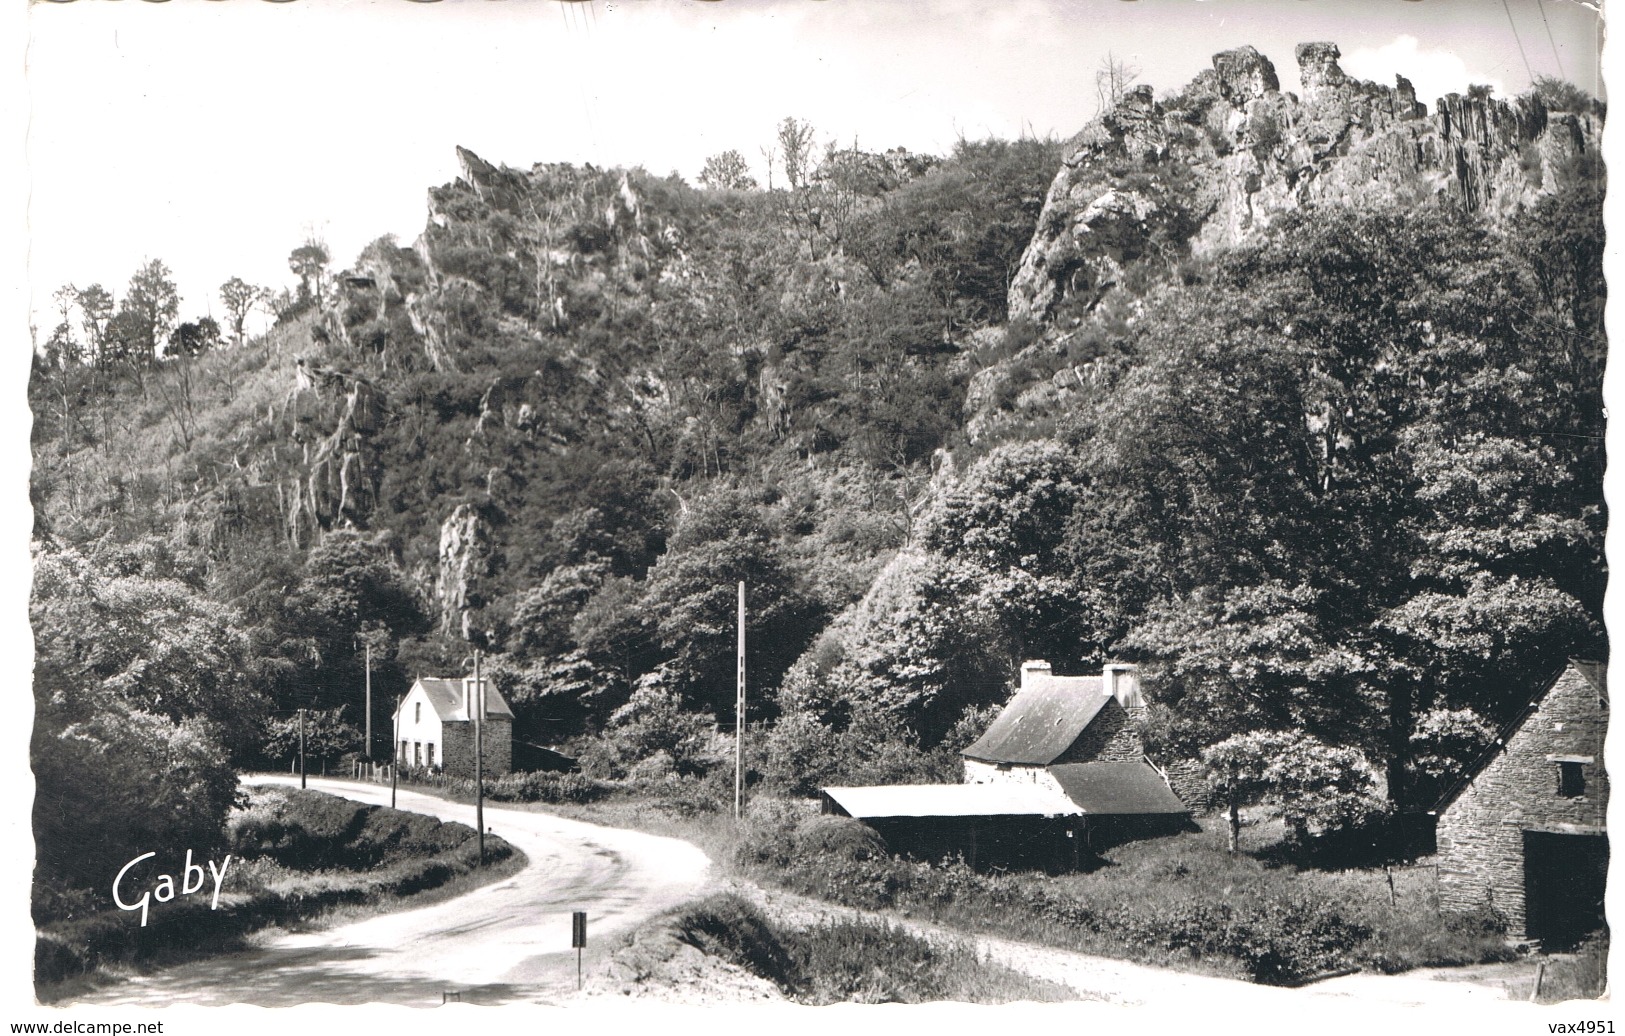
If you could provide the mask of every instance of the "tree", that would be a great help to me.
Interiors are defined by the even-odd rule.
[[[207,733],[235,753],[249,746],[266,704],[242,680],[247,645],[234,612],[206,599],[190,577],[176,569],[181,562],[163,543],[148,541],[130,548],[86,554],[72,548],[35,544],[35,579],[29,614],[36,638],[35,696],[38,703],[37,725],[57,731],[101,713],[137,710],[175,723],[195,719]]]
[[[234,276],[220,286],[220,296],[230,318],[230,326],[236,345],[241,346],[244,342],[246,321],[254,308],[268,304],[272,294],[268,288],[247,283],[239,277]]]
[[[751,176],[747,162],[739,151],[730,149],[707,158],[698,179],[703,187],[713,190],[755,190],[758,185],[756,180]]]
[[[808,643],[818,610],[803,592],[785,562],[757,508],[745,492],[721,489],[692,504],[668,542],[667,551],[648,572],[640,610],[653,618],[656,634],[670,661],[665,665],[673,689],[719,714],[732,715],[738,582],[745,581],[747,592],[747,631],[753,679],[763,686],[773,686]]]
[[[201,597],[190,562],[156,541],[146,541],[123,548],[100,547],[95,554],[36,542],[30,618],[35,635],[35,720],[30,759],[35,775],[34,825],[38,864],[36,909],[48,890],[65,886],[92,889],[103,903],[113,874],[125,862],[148,850],[177,854],[188,847],[204,854],[219,844],[237,784],[227,753],[249,751],[265,706],[242,679],[245,643],[231,611]]]
[[[813,171],[812,160],[814,144],[814,129],[809,122],[786,116],[779,124],[776,134],[778,156],[791,190],[799,190],[811,184]]]
[[[288,262],[291,271],[300,278],[299,295],[301,300],[313,299],[318,307],[322,306],[326,271],[330,258],[326,243],[310,238],[290,253]]]
[[[1097,96],[1097,114],[1106,112],[1116,105],[1140,74],[1140,69],[1128,63],[1109,51],[1100,61],[1094,79]]]
[[[221,339],[220,329],[216,321],[211,317],[206,316],[194,321],[190,321],[179,324],[170,334],[165,352],[165,356],[186,357],[196,357],[217,347]]]
[[[1273,805],[1301,841],[1313,826],[1323,832],[1352,828],[1383,812],[1383,803],[1375,792],[1375,774],[1360,753],[1332,747],[1301,734],[1272,731],[1259,731],[1235,735],[1204,750],[1201,756],[1227,803],[1229,852],[1239,850],[1240,809],[1245,806],[1264,804]]]
[[[93,362],[99,365],[104,364],[108,326],[115,312],[115,305],[113,295],[97,283],[77,291],[77,298],[82,324]]]
[[[155,361],[176,324],[180,299],[168,267],[161,260],[151,260],[138,269],[132,277],[119,313],[126,332],[132,339],[125,344],[131,359],[140,366]]]
[[[328,762],[360,748],[362,734],[356,727],[344,720],[345,706],[329,709],[304,709],[303,726],[303,742],[308,771],[316,767],[325,775]],[[296,714],[268,722],[262,752],[269,760],[290,761],[298,759],[301,741],[301,717]]]

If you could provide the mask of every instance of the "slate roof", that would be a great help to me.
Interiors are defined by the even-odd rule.
[[[1025,676],[1026,682],[980,738],[961,753],[966,757],[989,762],[1031,765],[1050,765],[1067,750],[1112,697],[1101,676],[1066,677],[1034,672]]]
[[[442,722],[467,722],[472,717],[463,709],[463,687],[461,679],[447,679],[427,677],[420,677],[413,686],[422,688]],[[514,716],[506,701],[492,683],[487,679],[485,689],[486,717],[512,720]]]
[[[1049,789],[1030,784],[999,783],[993,784],[896,785],[865,787],[827,787],[820,790],[850,816],[861,819],[915,817],[984,817],[1017,815],[1038,816],[1080,815],[1085,811],[1064,796]]]
[[[1056,778],[1070,799],[1087,815],[1122,815],[1183,814],[1191,812],[1174,794],[1162,776],[1148,762],[1137,760],[1062,764],[1050,766],[1047,771]]]

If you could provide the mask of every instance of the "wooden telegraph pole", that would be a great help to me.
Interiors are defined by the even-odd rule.
[[[745,582],[740,580],[738,588],[737,648],[736,742],[735,809],[736,820],[740,818],[742,805],[742,753],[745,711]]]
[[[365,642],[365,724],[364,757],[368,765],[373,762],[371,691],[370,640]]]
[[[306,760],[305,709],[301,707],[298,711],[299,717],[299,753],[301,786],[302,790],[307,787]]]
[[[479,842],[479,866],[483,868],[485,861],[485,826],[483,821],[483,722],[485,707],[484,688],[480,673],[480,653],[477,648],[474,653],[474,664],[475,706],[474,727],[476,776],[476,823]]]
[[[395,808],[398,782],[398,770],[400,762],[399,753],[400,755],[398,731],[401,710],[403,706],[403,696],[397,695],[397,707],[394,714],[392,729],[391,766],[391,809]]]

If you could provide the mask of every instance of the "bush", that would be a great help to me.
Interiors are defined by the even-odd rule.
[[[797,892],[864,909],[900,908],[949,924],[1159,965],[1207,967],[1267,984],[1297,984],[1326,971],[1359,965],[1394,971],[1424,965],[1505,959],[1504,921],[1490,912],[1442,917],[1422,902],[1390,903],[1382,874],[1294,874],[1285,868],[1267,869],[1256,859],[1226,852],[1218,830],[1117,848],[1110,868],[1058,878],[1024,874],[992,875],[975,872],[961,860],[938,863],[908,861],[885,855],[880,838],[848,818],[800,816],[784,803],[757,802],[735,847],[734,863],[749,874]]]
[[[234,947],[244,934],[267,925],[292,923],[341,905],[361,903],[385,896],[406,896],[438,887],[478,866],[479,844],[471,827],[380,807],[364,806],[318,792],[276,788],[257,790],[249,806],[232,817],[229,827],[233,855],[264,854],[232,864],[234,893],[223,895],[217,910],[208,896],[174,901],[151,913],[147,927],[133,923],[130,912],[112,910],[43,925],[36,935],[35,983],[50,983],[112,963],[128,963]],[[506,860],[515,851],[503,838],[488,835],[485,850],[487,864]]]
[[[973,948],[958,944],[941,946],[883,921],[843,920],[798,929],[773,924],[754,906],[736,895],[716,895],[677,911],[670,920],[679,940],[773,981],[800,1003],[821,1005],[839,1002],[912,1003],[951,1000],[979,1003],[1003,1003],[1018,1000],[1075,1000],[1071,991],[1026,977],[981,960]]]
[[[807,818],[795,828],[793,839],[796,852],[804,857],[815,856],[846,860],[868,860],[885,858],[888,854],[886,842],[874,829],[850,817],[820,815]]]
[[[601,783],[579,773],[536,772],[508,774],[487,783],[486,790],[487,797],[500,801],[542,802],[551,804],[564,803],[586,803],[596,801],[606,796],[609,790]]]

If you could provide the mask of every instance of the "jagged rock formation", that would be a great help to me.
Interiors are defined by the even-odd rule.
[[[295,387],[285,405],[294,409],[292,439],[300,448],[300,470],[277,488],[289,542],[296,546],[325,529],[364,526],[376,505],[380,460],[369,439],[380,425],[383,398],[373,382],[348,372],[307,362],[301,355],[294,362]]]
[[[1557,185],[1579,155],[1594,152],[1601,137],[1601,109],[1553,112],[1532,94],[1510,102],[1451,93],[1430,114],[1404,76],[1392,88],[1354,79],[1340,69],[1336,44],[1315,41],[1296,48],[1301,93],[1282,93],[1273,63],[1251,46],[1224,52],[1183,90],[1159,103],[1149,87],[1137,87],[1079,134],[1046,200],[1036,233],[1009,291],[1010,318],[1041,323],[1072,299],[1074,312],[1091,310],[1124,273],[1125,265],[1153,252],[1174,256],[1238,244],[1283,213],[1318,204],[1441,200],[1473,213],[1506,216]]]
[[[441,525],[439,552],[439,571],[434,597],[440,615],[439,630],[444,635],[456,635],[466,642],[471,637],[473,617],[482,603],[479,593],[481,580],[487,574],[490,561],[489,531],[475,508],[464,502],[458,505]]]

